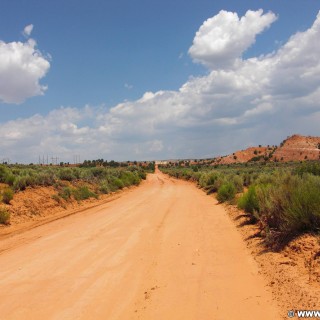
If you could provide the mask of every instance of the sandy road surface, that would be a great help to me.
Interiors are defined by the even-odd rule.
[[[0,241],[0,319],[111,319],[185,320],[234,319],[276,319],[280,318],[255,264],[240,238],[238,233],[221,206],[215,205],[214,201],[190,183],[171,179],[159,173],[151,175],[139,188],[133,189],[114,201],[72,216],[53,222]]]

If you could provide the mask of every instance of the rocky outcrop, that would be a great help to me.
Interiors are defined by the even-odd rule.
[[[292,161],[315,160],[320,160],[320,137],[303,136],[299,135],[294,135],[289,137],[281,143],[279,148],[274,152],[272,159],[274,161],[285,161],[283,162]]]
[[[244,150],[233,152],[235,153],[225,156],[216,158],[213,164],[221,164],[244,163],[251,161],[277,161],[282,162],[295,161],[316,160],[320,160],[320,137],[315,137],[298,135],[296,134],[287,138],[277,146],[264,146],[250,147]]]

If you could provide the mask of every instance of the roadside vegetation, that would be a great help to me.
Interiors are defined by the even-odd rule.
[[[234,204],[245,211],[247,218],[247,223],[255,223],[260,229],[260,236],[264,237],[266,244],[274,248],[284,247],[292,238],[302,233],[310,232],[319,234],[320,228],[320,162],[313,162],[293,163],[246,164],[211,166],[191,166],[187,167],[175,166],[163,166],[159,169],[174,177],[196,182],[208,194],[216,192],[218,201]]]
[[[78,167],[64,166],[15,165],[0,165],[0,200],[3,204],[0,208],[0,224],[8,224],[10,220],[10,202],[14,197],[15,193],[23,191],[27,188],[46,187],[52,187],[57,191],[52,197],[60,205],[65,206],[67,202],[75,200],[78,202],[89,198],[98,198],[100,194],[107,194],[134,185],[138,185],[142,180],[146,178],[147,172],[154,172],[154,163],[140,165],[128,164],[121,165],[113,161],[109,167],[106,162],[90,161],[85,161],[83,165]]]
[[[9,224],[10,220],[10,214],[8,210],[4,207],[0,207],[0,224]]]

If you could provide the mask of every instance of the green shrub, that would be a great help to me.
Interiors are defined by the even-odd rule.
[[[308,163],[305,162],[302,164],[294,170],[294,174],[295,173],[301,176],[306,173],[310,173],[314,175],[320,176],[320,163],[316,162]]]
[[[31,175],[27,175],[23,178],[25,178],[25,182],[26,186],[28,186],[32,187],[40,184],[37,183],[37,178],[35,176]]]
[[[80,179],[82,170],[81,168],[75,167],[76,168],[72,168],[72,172],[75,179]]]
[[[290,193],[287,197],[287,201],[284,201],[283,206],[285,210],[282,216],[283,222],[281,225],[282,229],[287,230],[290,232],[310,230],[317,230],[320,226],[320,178],[309,175],[305,175],[299,179],[293,179],[289,185],[283,187],[282,193],[285,194],[288,189]]]
[[[243,175],[243,185],[247,187],[251,185],[253,183],[254,179],[253,175],[251,173],[247,172],[246,171]]]
[[[8,172],[7,168],[3,165],[0,165],[0,182],[4,183],[5,181],[6,183],[6,177],[7,179]]]
[[[4,207],[0,207],[0,224],[5,224],[5,225],[10,223],[10,212]]]
[[[72,193],[72,189],[69,187],[65,187],[60,191],[59,191],[58,195],[62,198],[67,201],[67,200],[71,198]]]
[[[140,178],[144,180],[146,179],[147,175],[145,171],[141,170],[139,170],[138,173]],[[154,169],[150,169],[150,170],[153,174],[154,170]]]
[[[87,186],[82,186],[73,190],[73,194],[74,198],[78,201],[87,199],[91,197],[98,198],[98,195],[90,190]]]
[[[103,168],[91,168],[90,171],[92,175],[92,176],[96,177],[100,178],[98,177],[103,177],[105,172],[105,169]]]
[[[139,184],[140,180],[139,176],[134,172],[127,171],[123,171],[122,173],[121,171],[120,179],[122,182],[124,186],[136,185]]]
[[[7,188],[3,191],[2,196],[2,201],[7,204],[9,204],[12,199],[13,199],[14,193],[12,189],[11,188]]]
[[[230,201],[234,199],[235,198],[236,190],[236,189],[233,183],[231,182],[225,182],[219,187],[217,197],[218,201],[221,202]]]
[[[63,168],[59,170],[59,178],[62,180],[71,181],[75,179],[74,174],[73,176],[73,171],[69,168]]]
[[[231,180],[233,183],[236,189],[237,193],[239,193],[243,191],[243,179],[242,177],[238,175],[234,175]]]
[[[279,179],[280,175],[277,173],[270,174],[264,173],[260,173],[258,177],[257,176],[254,183],[257,185],[262,185],[275,184],[277,179]]]
[[[254,222],[257,220],[257,214],[259,211],[259,202],[257,196],[256,189],[257,188],[253,185],[249,187],[248,191],[241,196],[238,201],[238,207],[246,212],[250,214],[251,221]]]
[[[94,176],[92,172],[89,170],[85,168],[81,170],[80,175],[80,179],[85,181],[90,182],[94,180]]]
[[[104,194],[106,194],[110,193],[110,189],[107,182],[106,183],[105,181],[101,183],[99,187],[99,191]]]
[[[113,176],[112,176],[108,179],[110,188],[111,191],[115,191],[119,189],[122,189],[124,186],[123,182],[120,179]]]
[[[4,182],[9,185],[12,186],[13,186],[16,178],[12,173],[7,173],[4,179]]]
[[[201,173],[199,179],[199,185],[203,188],[210,187],[208,186],[213,186],[216,181],[219,177],[219,174],[216,172],[212,172],[208,173]]]
[[[13,189],[15,190],[19,190],[22,191],[26,189],[27,185],[27,180],[25,176],[17,176],[14,181],[13,185]]]
[[[217,191],[218,191],[223,184],[227,183],[225,179],[225,177],[221,176],[222,177],[218,177],[214,183],[212,189],[212,191],[216,192]]]
[[[39,173],[36,177],[36,185],[46,186],[50,186],[55,184],[56,182],[56,180],[53,173],[45,172],[39,172]]]
[[[320,178],[309,174],[302,177],[286,174],[277,180],[276,184],[263,187],[258,190],[257,194],[259,201],[261,219],[264,223],[265,229],[269,232],[268,239],[271,244],[276,243],[285,243],[289,238],[302,232],[311,231],[318,231],[320,228]]]

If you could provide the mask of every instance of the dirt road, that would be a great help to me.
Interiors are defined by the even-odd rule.
[[[132,189],[116,200],[86,211],[1,240],[0,247],[0,319],[9,319],[104,319],[193,320],[230,319],[281,319],[253,260],[242,241],[236,229],[221,206],[215,204],[214,200],[190,183],[171,179],[158,172],[152,175],[138,188]]]

